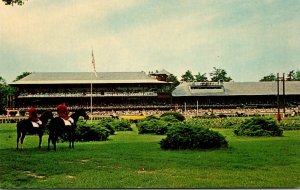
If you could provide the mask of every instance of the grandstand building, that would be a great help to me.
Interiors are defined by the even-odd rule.
[[[96,77],[94,73],[84,72],[35,72],[20,80],[12,83],[11,85],[17,88],[17,94],[15,98],[15,107],[25,108],[29,106],[35,106],[41,108],[54,108],[61,103],[65,103],[72,107],[76,108],[81,107],[89,109],[90,105],[91,89],[91,83],[92,85],[92,89],[93,105],[94,109],[136,109],[152,107],[154,106],[163,108],[166,103],[169,107],[171,99],[171,83],[157,80],[155,77],[152,77],[144,72],[98,72]]]
[[[195,109],[198,105],[199,108],[277,108],[277,81],[269,82],[183,82],[171,93],[171,83],[166,81],[169,72],[162,70],[146,74],[145,72],[98,72],[96,77],[93,73],[87,72],[35,72],[20,80],[12,83],[11,85],[17,88],[17,94],[14,98],[14,108],[27,108],[31,106],[48,109],[55,109],[58,104],[65,103],[71,108],[76,109],[80,107],[90,110],[91,84],[92,82],[93,110],[121,110],[162,109],[167,110],[181,108]],[[296,107],[300,105],[300,81],[285,81],[284,94],[282,80],[279,85],[280,97],[279,95],[280,107]]]
[[[195,108],[198,101],[198,106],[203,108],[207,107],[212,108],[235,108],[239,107],[260,108],[272,108],[277,107],[277,84],[276,80],[271,82],[189,82],[181,83],[172,93],[173,99],[173,103],[179,105],[185,105],[190,108]],[[285,81],[285,88],[283,93],[283,85],[281,80],[279,87],[279,104],[281,108],[285,103],[285,106],[295,106],[300,105],[300,81]]]

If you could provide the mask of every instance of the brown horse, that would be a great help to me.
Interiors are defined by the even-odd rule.
[[[80,109],[76,111],[70,116],[74,121],[75,122],[71,125],[70,126],[66,125],[65,124],[61,117],[56,117],[52,119],[51,120],[48,127],[49,132],[48,145],[48,150],[50,150],[50,142],[51,140],[54,147],[55,152],[56,150],[56,143],[58,139],[58,137],[63,135],[66,134],[69,141],[69,148],[73,148],[74,149],[75,134],[76,124],[80,116],[82,116],[85,118],[83,119],[88,119],[89,117],[86,112],[82,109]]]
[[[44,111],[46,112],[42,113],[39,119],[42,121],[42,124],[38,126],[40,127],[34,127],[29,119],[23,120],[17,123],[17,145],[16,149],[19,150],[19,143],[20,137],[21,139],[21,146],[20,148],[23,149],[23,142],[25,137],[27,133],[30,134],[38,134],[39,136],[39,143],[38,147],[39,149],[41,148],[42,138],[44,131],[46,128],[46,124],[47,124],[49,119],[53,119],[53,115],[51,111]]]

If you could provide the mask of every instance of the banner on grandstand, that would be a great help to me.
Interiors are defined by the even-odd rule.
[[[92,52],[92,65],[95,76],[97,77],[97,74],[95,66],[95,61],[93,53],[93,49]]]

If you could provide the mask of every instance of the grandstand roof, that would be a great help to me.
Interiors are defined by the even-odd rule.
[[[164,69],[160,70],[162,71],[157,71],[153,74],[167,75],[168,75],[172,74]]]
[[[184,83],[180,84],[171,94],[176,97],[185,96],[225,96],[260,95],[277,95],[277,82],[223,82],[223,89],[191,89],[191,86],[193,86],[192,82]],[[300,81],[285,81],[285,95],[300,95]],[[280,82],[280,94],[282,94],[282,82]]]
[[[94,84],[121,83],[168,83],[163,81],[159,81],[149,76],[144,72],[97,72],[97,78],[94,73],[86,72],[35,72],[17,81],[10,84],[14,85],[35,84],[87,84],[91,83],[91,76]]]

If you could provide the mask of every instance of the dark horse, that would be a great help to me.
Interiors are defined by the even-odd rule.
[[[48,145],[48,150],[50,150],[50,142],[51,140],[54,147],[55,152],[56,150],[56,143],[58,139],[58,136],[60,136],[66,133],[69,140],[69,148],[74,148],[75,134],[76,124],[80,116],[82,116],[85,118],[83,119],[88,119],[89,117],[86,112],[82,109],[80,109],[74,112],[70,117],[74,120],[74,124],[73,124],[70,126],[66,126],[62,118],[58,117],[52,118],[48,127],[49,132]]]
[[[21,150],[22,148],[24,139],[27,133],[32,134],[38,134],[39,136],[39,149],[41,148],[42,138],[44,131],[46,128],[46,124],[47,124],[49,119],[53,119],[53,115],[51,111],[44,111],[46,112],[42,113],[39,119],[42,121],[42,124],[38,126],[40,127],[34,127],[29,119],[23,120],[17,123],[17,145],[16,149],[19,150],[19,141],[21,137]]]

